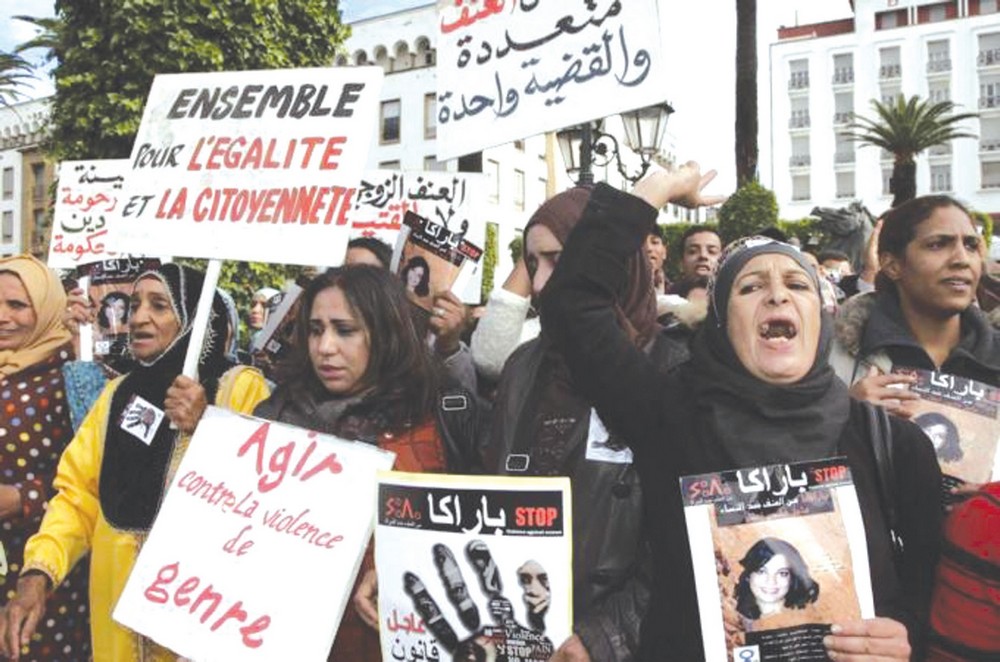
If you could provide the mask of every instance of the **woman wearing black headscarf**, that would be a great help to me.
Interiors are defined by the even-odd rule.
[[[160,506],[171,468],[176,467],[208,402],[247,414],[268,394],[262,375],[251,367],[234,367],[225,355],[227,315],[220,296],[214,296],[209,331],[198,363],[200,383],[181,375],[203,277],[198,271],[171,263],[139,275],[131,294],[129,323],[130,347],[138,365],[127,375],[108,383],[61,458],[53,486],[59,491],[51,501],[38,533],[27,542],[16,596],[11,599],[0,618],[0,653],[17,659],[22,646],[27,645],[45,605],[48,589],[59,584],[84,553],[91,552],[91,636],[95,662],[107,662],[136,659],[173,662],[177,656],[113,622],[110,615]]]
[[[590,198],[583,220],[568,241],[542,300],[542,322],[562,349],[576,384],[592,399],[606,424],[631,444],[643,487],[646,524],[654,554],[653,602],[642,629],[642,658],[649,660],[704,660],[688,537],[678,485],[678,477],[739,468],[846,456],[862,509],[877,619],[839,623],[823,643],[837,660],[864,659],[857,654],[908,661],[911,645],[919,645],[939,542],[940,510],[935,499],[941,477],[928,441],[914,425],[894,419],[891,424],[895,445],[897,532],[905,541],[905,553],[897,562],[882,505],[864,405],[852,401],[826,361],[833,336],[829,318],[822,316],[817,276],[795,247],[759,237],[733,248],[722,260],[709,297],[709,316],[692,342],[692,360],[667,373],[657,370],[620,330],[613,306],[626,281],[625,263],[651,231],[658,209],[668,202],[699,204],[701,187],[709,180],[691,163],[675,173],[659,171],[638,185],[634,197],[599,184]]]

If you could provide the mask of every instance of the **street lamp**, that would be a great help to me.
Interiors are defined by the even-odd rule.
[[[662,103],[621,114],[624,127],[626,145],[640,157],[641,164],[637,173],[629,174],[622,161],[618,140],[612,135],[603,131],[603,120],[567,128],[557,132],[557,138],[568,173],[579,172],[577,183],[581,185],[594,183],[592,165],[605,166],[613,161],[622,177],[634,183],[644,176],[652,159],[660,150],[665,133],[667,121],[674,110],[669,103]]]

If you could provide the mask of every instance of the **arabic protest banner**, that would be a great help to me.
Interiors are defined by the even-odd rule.
[[[375,557],[379,583],[379,629],[384,660],[451,660],[484,659],[502,662],[544,662],[572,632],[571,494],[569,478],[513,478],[379,472]]]
[[[465,239],[466,223],[457,230],[450,230],[435,220],[407,211],[393,256],[391,268],[402,280],[412,300],[427,311],[432,310],[434,297],[443,292],[451,291],[461,297],[472,278],[479,270],[483,250]],[[480,301],[477,295],[475,301]]]
[[[286,660],[325,662],[372,530],[376,470],[390,468],[395,456],[365,443],[348,442],[310,431],[208,407],[177,470],[170,478],[165,499],[114,611],[114,620],[157,641],[180,655],[201,661]],[[322,604],[303,598],[303,592],[321,587]]]
[[[437,159],[445,160],[515,140],[664,101],[665,62],[663,57],[656,0],[598,0],[570,3],[560,0],[437,0],[440,32],[438,36]]]
[[[1000,455],[997,450],[1000,439],[1000,389],[977,381],[953,375],[911,368],[895,368],[894,372],[912,375],[917,381],[908,387],[920,395],[920,399],[907,405],[913,412],[911,420],[919,426],[932,441],[943,475],[942,487],[944,500],[949,503],[955,500],[950,489],[968,482],[980,484],[1000,479]]]
[[[121,211],[125,202],[124,179],[128,169],[128,161],[124,159],[65,162],[59,164],[57,192],[54,209],[52,232],[47,263],[50,267],[58,269],[72,269],[78,266],[116,257],[116,253],[109,249],[115,239],[112,234],[120,224]]]
[[[129,162],[121,251],[296,264],[330,264],[343,257],[350,232],[347,216],[353,190],[361,176],[377,119],[382,70],[379,66],[157,75],[153,82]]]
[[[850,470],[844,457],[785,465],[773,465],[682,477],[680,483],[689,538],[706,659],[795,662],[824,661],[828,659],[822,640],[833,621],[875,617],[865,533]]]

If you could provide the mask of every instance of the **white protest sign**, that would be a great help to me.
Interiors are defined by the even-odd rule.
[[[114,241],[113,233],[120,227],[121,211],[127,199],[123,186],[129,163],[125,158],[112,160],[68,161],[60,162],[51,239],[47,263],[52,268],[71,269],[81,265],[112,259],[117,255],[108,248]]]
[[[377,67],[324,68],[157,75],[153,82],[130,159],[121,249],[142,253],[297,264],[325,264],[344,254],[350,230],[346,216],[351,204],[351,191],[361,177],[377,119],[382,70]]]
[[[203,662],[284,659],[305,662],[326,660],[372,530],[376,492],[375,473],[392,465],[394,455],[360,442],[349,442],[286,425],[254,419],[209,406],[169,486],[163,503],[114,611],[114,620],[151,638],[180,655]]]
[[[445,160],[514,140],[665,101],[666,64],[662,52],[657,0],[477,0],[437,0],[439,25],[438,48],[438,96],[437,159]]]

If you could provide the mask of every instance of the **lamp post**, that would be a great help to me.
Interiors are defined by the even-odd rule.
[[[603,130],[603,120],[567,128],[557,132],[557,138],[568,173],[578,172],[577,185],[588,185],[594,182],[592,165],[605,166],[613,161],[624,179],[635,182],[644,176],[653,158],[660,150],[665,133],[667,121],[675,109],[665,102],[621,114],[624,127],[624,137],[626,145],[641,158],[638,173],[629,173],[622,160],[620,146],[616,138]]]

